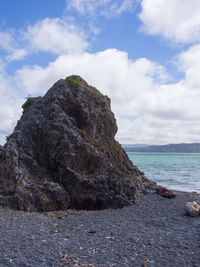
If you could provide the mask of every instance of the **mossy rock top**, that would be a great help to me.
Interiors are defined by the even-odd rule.
[[[90,90],[94,95],[102,95],[100,91],[94,87],[89,85],[88,84],[83,78],[78,75],[72,75],[70,76],[64,79],[69,82],[71,86],[73,86],[75,88],[79,87],[83,87],[83,86]]]
[[[71,85],[75,87],[82,86],[88,86],[87,82],[82,78],[78,75],[72,75],[68,77],[66,79],[64,79],[70,83],[70,85]]]

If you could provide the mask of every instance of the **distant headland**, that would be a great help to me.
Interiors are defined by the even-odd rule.
[[[148,152],[167,153],[200,153],[200,143],[182,143],[178,144],[174,144],[160,145],[156,145],[138,144],[122,145],[125,151],[128,152]]]

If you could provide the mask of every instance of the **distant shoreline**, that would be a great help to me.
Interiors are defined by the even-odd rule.
[[[179,144],[175,144],[159,145],[155,145],[139,144],[135,144],[129,145],[123,144],[122,146],[126,152],[147,152],[151,153],[151,152],[155,153],[159,152],[157,153],[200,153],[200,143],[183,143]]]
[[[200,154],[200,152],[144,152],[140,151],[142,152],[138,151],[125,151],[129,154],[138,153],[139,154],[143,154],[141,153],[146,154]]]

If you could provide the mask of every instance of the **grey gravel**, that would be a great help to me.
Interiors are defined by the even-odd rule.
[[[140,198],[135,205],[129,206],[121,209],[84,212],[77,212],[31,213],[0,209],[0,267],[19,266],[19,267],[68,266],[80,266],[85,267],[102,266],[114,266],[119,267],[128,266],[132,267],[147,266],[158,267],[163,266],[167,267],[200,266],[200,217],[190,217],[185,214],[184,207],[186,201],[195,201],[200,202],[200,194],[177,192],[177,197],[173,199],[165,199],[155,193]]]

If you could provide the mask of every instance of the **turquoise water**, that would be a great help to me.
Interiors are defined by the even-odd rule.
[[[158,183],[159,184],[175,190],[180,190],[189,192],[193,191],[200,192],[200,154],[182,153],[178,154],[174,153],[137,153],[128,153],[129,157],[138,168],[145,173],[146,177]]]

